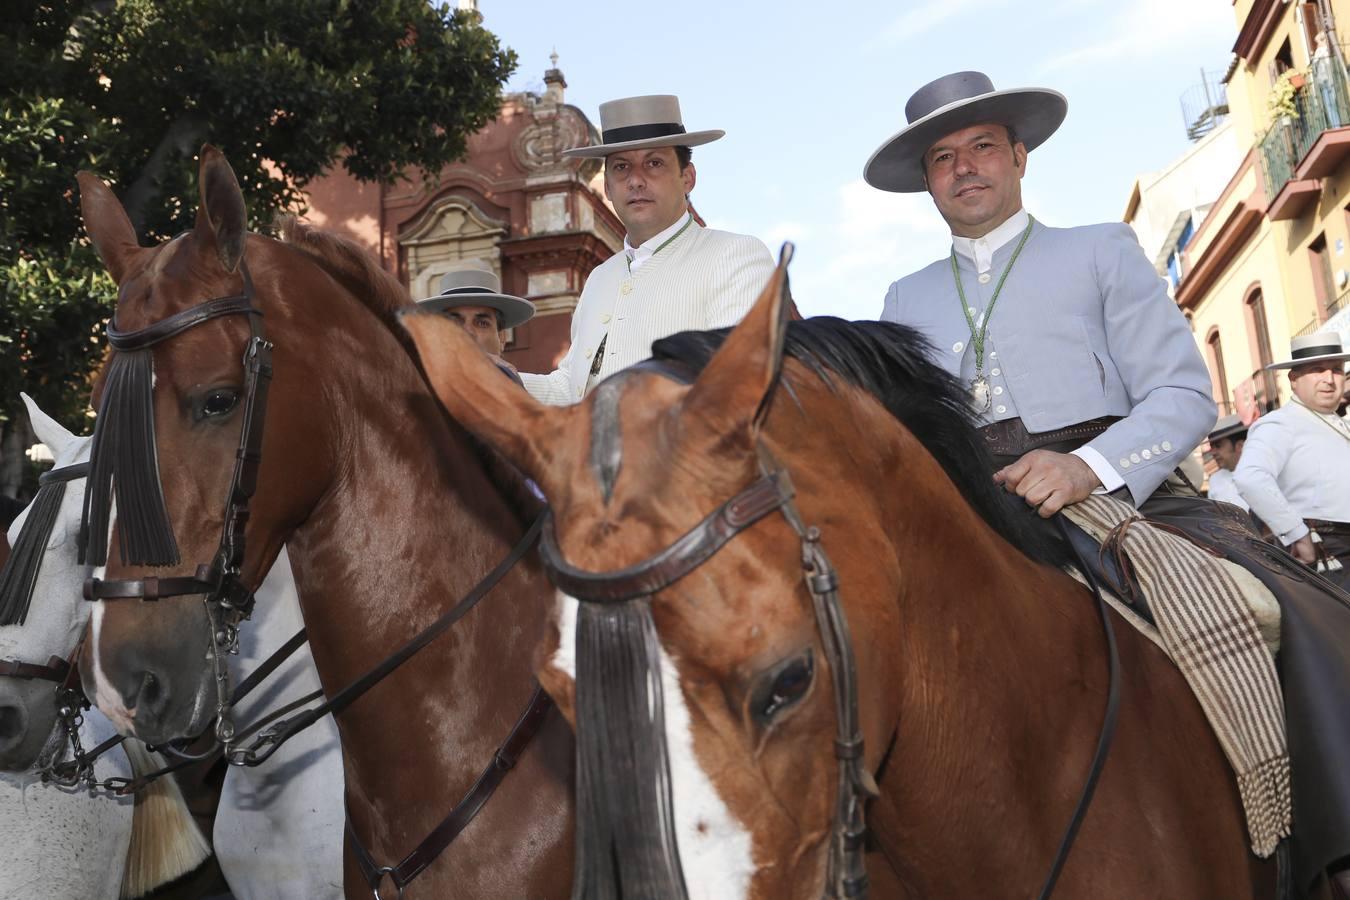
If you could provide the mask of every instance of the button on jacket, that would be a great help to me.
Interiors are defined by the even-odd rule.
[[[995,396],[983,424],[1019,416],[1033,435],[1104,416],[1124,417],[1086,445],[1109,470],[1097,474],[1107,488],[1124,483],[1137,504],[1148,498],[1212,428],[1216,417],[1209,376],[1187,324],[1127,224],[1109,224],[1060,229],[1036,223],[992,311],[985,346],[984,373]],[[976,374],[971,335],[952,274],[950,258],[944,258],[890,285],[880,318],[914,327],[930,339],[938,363],[966,384]],[[966,298],[978,323],[1018,242],[1014,239],[992,252],[990,283],[979,282],[975,263],[964,254],[956,254]]]
[[[571,346],[556,370],[548,375],[521,373],[525,386],[536,399],[554,406],[579,402],[591,385],[619,370],[650,357],[652,342],[681,331],[714,329],[737,324],[751,308],[774,272],[774,263],[764,243],[753,237],[710,229],[692,223],[680,235],[630,273],[628,257],[621,252],[591,271],[571,321]],[[604,355],[594,380],[589,376],[602,342]]]

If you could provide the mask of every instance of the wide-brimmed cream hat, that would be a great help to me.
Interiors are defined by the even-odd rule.
[[[1343,360],[1350,359],[1350,352],[1344,351],[1340,335],[1334,332],[1321,332],[1293,338],[1291,342],[1291,359],[1265,366],[1266,370],[1288,369],[1316,362]]]
[[[504,329],[519,326],[533,317],[535,313],[535,306],[526,299],[500,293],[500,280],[494,272],[477,269],[466,269],[445,273],[441,279],[441,292],[435,296],[418,300],[418,305],[424,309],[439,312],[450,308],[472,306],[492,308],[500,314],[500,327]]]
[[[715,141],[726,135],[723,130],[686,131],[682,120],[678,97],[671,95],[647,95],[610,101],[600,104],[601,144],[564,150],[563,157],[604,157],[617,152],[660,147],[695,146]]]
[[[967,71],[950,74],[929,83],[914,93],[905,106],[907,125],[884,143],[868,160],[863,171],[866,183],[882,190],[897,192],[917,192],[926,190],[922,155],[937,141],[946,135],[978,124],[997,124],[1012,128],[1018,140],[1030,151],[1050,137],[1063,121],[1067,113],[1067,99],[1057,91],[1044,88],[1025,88],[996,91],[988,76],[981,72]]]

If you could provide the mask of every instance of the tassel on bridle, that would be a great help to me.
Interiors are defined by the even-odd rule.
[[[80,539],[80,564],[106,565],[108,536],[114,498],[118,513],[120,554],[124,564],[155,566],[178,565],[180,557],[161,487],[155,431],[152,350],[148,348],[115,352],[110,363],[91,451],[91,471],[86,491]]]
[[[41,485],[33,502],[6,564],[0,574],[0,626],[21,625],[25,622],[36,581],[55,522],[64,498],[66,480],[52,480]]]
[[[576,712],[578,733],[588,737],[577,742],[578,849],[573,896],[585,900],[613,900],[620,897],[638,900],[663,900],[687,896],[676,836],[664,715],[660,646],[652,619],[649,598],[642,597],[614,604],[580,603],[577,618]]]

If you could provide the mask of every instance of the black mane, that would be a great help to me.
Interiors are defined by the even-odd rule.
[[[976,420],[968,405],[966,391],[958,380],[930,360],[931,346],[920,333],[904,325],[871,321],[849,322],[832,316],[790,322],[785,353],[811,369],[823,381],[833,388],[832,373],[877,398],[896,419],[905,425],[937,460],[969,503],[991,527],[1033,560],[1061,566],[1069,562],[1065,553],[1022,500],[1009,494],[991,482],[993,462],[976,429]],[[654,359],[677,361],[702,371],[729,332],[729,328],[715,331],[678,333],[653,344]]]

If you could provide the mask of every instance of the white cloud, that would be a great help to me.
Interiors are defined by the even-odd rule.
[[[927,2],[911,6],[880,30],[872,41],[872,45],[903,43],[914,39],[946,21],[977,9],[1001,4],[1002,0],[927,0]]]
[[[1133,64],[1144,58],[1183,52],[1199,44],[1233,35],[1236,27],[1231,9],[1226,4],[1189,0],[1179,3],[1174,0],[1138,0],[1134,3],[1120,6],[1108,22],[1092,30],[1110,37],[1084,45],[1047,59],[1036,71],[1041,74],[1069,68],[1082,67],[1126,59]],[[1089,11],[1089,15],[1096,19],[1096,13]]]
[[[948,230],[926,193],[900,194],[878,191],[857,178],[837,187],[835,212],[831,220],[801,238],[793,268],[794,294],[804,315],[836,315],[851,319],[875,319],[880,312],[884,293],[890,283],[938,258],[949,245]]]
[[[813,230],[810,226],[798,221],[782,221],[771,226],[760,235],[765,244],[774,252],[785,241],[799,242],[810,237]]]

